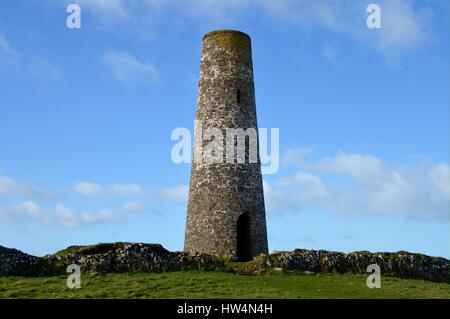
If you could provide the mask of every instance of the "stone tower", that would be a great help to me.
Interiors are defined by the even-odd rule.
[[[251,39],[247,34],[232,30],[218,30],[206,34],[203,39],[194,141],[194,152],[190,184],[185,244],[185,251],[193,253],[197,252],[227,256],[235,260],[245,261],[262,253],[268,253],[267,235],[264,200],[257,134],[254,139],[255,145],[254,160],[250,161],[249,151],[251,142],[249,136],[245,137],[245,162],[237,161],[237,151],[243,147],[231,134],[226,134],[228,128],[258,131],[257,124],[251,46]],[[218,157],[224,161],[212,163],[203,161],[207,142],[218,141],[218,137],[204,134],[206,130],[212,127],[219,129],[223,134],[223,156]],[[227,146],[226,141],[227,137],[232,138],[235,160],[231,162],[226,160]]]

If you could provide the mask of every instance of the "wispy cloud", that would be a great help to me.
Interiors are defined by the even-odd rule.
[[[96,183],[89,182],[83,181],[85,182],[78,182],[74,184],[73,189],[77,192],[89,196],[94,196],[106,193],[112,194],[127,195],[145,195],[147,192],[143,187],[137,184],[114,184],[107,186],[102,186]]]
[[[54,80],[58,80],[62,78],[61,73],[58,68],[42,57],[24,54],[13,48],[12,46],[4,34],[0,30],[0,71],[8,69],[18,72],[28,74],[40,79]]]
[[[448,198],[450,198],[450,170],[449,165],[442,163],[440,163],[432,168],[429,173],[429,177],[433,186],[444,196]]]
[[[149,205],[142,201],[130,201],[123,203],[121,207],[122,211],[127,212],[140,212],[145,210],[149,208]]]
[[[144,84],[153,83],[158,80],[158,72],[152,63],[139,61],[135,56],[128,52],[124,51],[108,51],[102,58],[103,62],[110,70],[115,78],[121,82],[128,85],[135,84]]]
[[[49,80],[58,80],[62,78],[62,77],[61,73],[58,68],[51,64],[43,58],[33,56],[29,58],[28,65],[28,71],[32,74],[39,77],[45,78]]]
[[[110,21],[111,25],[115,24],[119,21],[125,21],[132,28],[147,30],[167,22],[169,16],[171,21],[182,21],[182,23],[198,23],[199,27],[205,24],[222,26],[228,23],[232,23],[258,13],[261,18],[276,20],[280,23],[292,26],[302,32],[310,32],[316,30],[324,30],[335,35],[346,36],[375,49],[385,56],[390,57],[413,50],[427,43],[429,38],[433,36],[433,13],[426,3],[415,0],[380,0],[376,2],[381,7],[382,29],[370,30],[366,27],[367,12],[366,7],[374,1],[369,0],[357,1],[327,0],[282,0],[278,1],[266,0],[239,0],[225,1],[203,0],[193,0],[188,3],[183,0],[148,0],[144,1],[122,0],[107,1],[103,0],[83,0],[79,3],[91,12],[101,17],[101,22]],[[326,58],[335,57],[336,51],[332,48],[325,48],[323,53]]]
[[[109,209],[102,209],[96,212],[84,211],[81,213],[75,213],[69,208],[62,204],[57,204],[54,210],[54,214],[50,217],[51,223],[62,226],[71,228],[92,225],[98,224],[104,222],[111,222],[123,220],[126,215],[131,212],[118,212],[114,213]]]
[[[433,13],[431,9],[425,6],[419,6],[419,2],[410,0],[384,0],[379,2],[382,9],[382,28],[373,34],[376,39],[375,43],[378,49],[384,54],[390,55],[400,53],[418,48],[429,41],[429,38],[433,37],[432,23]]]
[[[189,187],[186,185],[179,185],[181,186],[177,186],[163,189],[162,192],[161,192],[164,198],[178,202],[187,202],[189,190]]]
[[[51,196],[44,191],[29,185],[25,183],[20,182],[10,177],[0,175],[0,194],[3,194],[17,196],[22,196],[28,198],[48,198]]]
[[[291,148],[286,151],[281,158],[281,165],[285,166],[288,165],[301,165],[305,163],[305,158],[313,152],[313,148],[311,147],[298,147],[296,148]]]
[[[135,183],[127,184],[122,184],[116,183],[109,185],[103,186],[96,183],[83,181],[85,182],[78,182],[74,184],[73,189],[78,193],[89,196],[108,195],[137,196],[145,197],[176,202],[186,202],[187,200],[189,189],[187,185],[182,185],[163,188],[159,190],[150,189]]]
[[[147,193],[146,192],[143,187],[137,184],[114,184],[109,187],[110,191],[117,194],[126,195],[144,195]]]
[[[123,0],[77,0],[76,2],[83,8],[93,12],[95,14],[100,15],[103,20],[107,22],[113,22],[119,19],[125,19],[129,18],[129,13],[127,8],[131,7],[133,1]],[[68,4],[74,1],[67,1]]]
[[[430,166],[426,168],[416,166],[392,167],[377,157],[369,155],[338,152],[335,156],[329,157],[313,162],[303,159],[295,163],[297,170],[295,174],[281,178],[272,186],[266,180],[264,186],[266,201],[269,211],[273,213],[294,212],[300,212],[306,209],[320,208],[340,214],[347,215],[398,216],[418,219],[448,221],[450,217],[450,189],[449,165],[443,163]],[[285,158],[291,158],[295,151],[290,151]]]
[[[19,63],[19,59],[20,55],[17,51],[13,49],[9,42],[4,35],[0,32],[0,69],[13,66],[17,66]]]
[[[268,1],[262,1],[261,5],[266,9],[266,13],[285,23],[291,23],[296,25],[301,29],[309,31],[316,29],[323,29],[337,35],[349,36],[355,40],[366,44],[378,50],[384,55],[390,56],[415,49],[426,43],[429,37],[433,35],[432,24],[433,13],[431,9],[419,1],[409,0],[381,0],[376,2],[381,8],[382,29],[367,29],[366,24],[367,14],[366,9],[369,4],[374,2],[369,0],[357,1],[325,0],[308,1],[304,0],[286,0],[278,2]],[[336,52],[325,50],[325,56],[334,56]]]
[[[105,186],[96,183],[85,181],[76,183],[71,187],[73,193],[66,193],[62,196],[51,195],[45,191],[16,180],[8,176],[0,175],[0,195],[3,199],[0,203],[0,221],[15,223],[19,223],[31,221],[53,226],[72,227],[81,227],[109,222],[116,222],[124,220],[131,215],[142,213],[162,214],[160,210],[152,204],[166,202],[178,203],[187,201],[187,186],[183,185],[155,190],[149,189],[135,183],[123,184],[116,183]],[[74,210],[61,202],[69,199],[73,204],[73,197],[74,193],[92,197],[89,202],[83,201],[86,206]],[[100,209],[90,209],[89,207],[93,202],[98,206],[104,203],[107,207]]]
[[[80,212],[76,212],[70,208],[63,204],[59,203],[52,208],[41,208],[35,201],[25,201],[10,207],[0,206],[0,221],[9,222],[23,222],[32,221],[47,225],[71,228],[81,227],[99,224],[107,222],[117,222],[125,220],[130,215],[146,212],[154,213],[158,213],[158,211],[143,203],[133,202],[124,203],[121,208],[115,211],[106,208],[95,211],[84,210]]]
[[[10,207],[6,207],[0,206],[0,220],[7,221],[36,220],[43,223],[49,223],[50,220],[46,213],[42,211],[36,203],[32,201],[25,201]]]
[[[78,182],[73,187],[75,191],[85,195],[91,196],[98,195],[102,193],[103,193],[103,188],[99,185],[94,183],[88,182]]]

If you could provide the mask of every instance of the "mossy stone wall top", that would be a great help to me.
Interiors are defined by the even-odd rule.
[[[203,38],[203,43],[205,44],[212,43],[218,47],[230,51],[234,51],[234,54],[237,54],[244,58],[251,56],[251,40],[250,36],[240,31],[232,30],[218,30],[207,33]]]

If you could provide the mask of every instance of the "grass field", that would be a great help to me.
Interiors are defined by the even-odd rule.
[[[181,272],[149,273],[101,274],[92,272],[81,275],[81,289],[68,289],[66,285],[67,276],[41,277],[36,278],[14,277],[0,277],[0,298],[450,298],[450,285],[443,283],[435,283],[418,280],[412,280],[387,277],[382,277],[381,289],[369,289],[366,285],[367,276],[359,274],[339,274],[285,273],[275,272],[260,276],[248,276],[216,271],[212,272],[200,271],[179,271]]]

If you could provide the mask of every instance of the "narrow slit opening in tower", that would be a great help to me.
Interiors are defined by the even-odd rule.
[[[237,223],[237,261],[248,261],[252,258],[251,254],[250,245],[250,225],[249,220],[248,213],[244,213],[239,216]]]
[[[245,163],[250,163],[250,138],[247,134],[245,137]]]
[[[238,88],[236,96],[237,102],[237,104],[240,104],[241,97],[241,93],[239,89]]]

